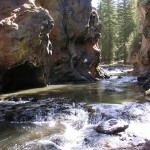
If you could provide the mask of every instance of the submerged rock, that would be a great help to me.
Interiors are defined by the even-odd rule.
[[[127,147],[129,146],[120,148],[111,149],[114,150],[149,150],[150,148],[150,141],[146,141],[145,143],[142,143],[135,146],[133,146]]]
[[[120,75],[119,74],[118,79],[124,78]]]
[[[122,120],[111,119],[106,121],[105,121],[100,124],[96,127],[96,131],[100,133],[109,134],[117,134],[117,133],[125,131],[128,127],[129,126],[128,123]]]
[[[54,150],[61,150],[62,148],[58,146],[58,145],[53,142],[48,142],[47,144],[43,144],[43,146],[41,143],[40,147],[36,148],[39,149],[37,148],[41,149],[45,149],[49,150],[47,149]]]
[[[144,72],[140,73],[140,74],[137,79],[139,84],[140,85],[146,88],[148,87],[149,89],[150,85],[150,72],[148,71]]]
[[[14,97],[0,102],[0,121],[8,121],[21,122],[38,121],[42,121],[40,120],[46,121],[50,118],[47,117],[50,115],[52,115],[52,117],[59,117],[60,113],[62,116],[63,114],[70,115],[73,113],[69,110],[71,109],[83,107],[81,105],[75,104],[70,99],[56,98],[51,98],[42,100],[38,100],[34,98],[28,98],[28,100],[24,101],[22,101],[22,98],[18,98]]]
[[[108,92],[116,92],[116,89],[114,88],[107,88],[103,91]]]

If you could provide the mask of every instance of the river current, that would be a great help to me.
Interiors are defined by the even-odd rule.
[[[137,85],[136,77],[131,75],[132,69],[124,67],[118,68],[110,68],[105,70],[112,75],[110,79],[102,79],[96,83],[84,84],[51,85],[45,88],[27,90],[14,93],[4,94],[0,95],[1,99],[0,104],[0,109],[5,109],[2,107],[21,107],[22,111],[29,113],[34,113],[34,119],[29,120],[23,119],[6,120],[1,117],[0,128],[0,150],[72,150],[107,150],[119,147],[126,147],[140,144],[150,139],[149,131],[150,119],[150,109],[149,98],[145,97],[143,93],[143,89]],[[98,124],[112,118],[119,120],[122,119],[129,123],[129,126],[127,130],[116,135],[109,135],[96,132],[95,128]],[[10,100],[10,97],[36,97],[38,102],[22,108],[23,104],[28,104],[29,101],[20,99],[19,101]],[[47,104],[52,101],[55,105],[55,109],[50,105]],[[64,103],[55,103],[55,99],[60,100]],[[43,111],[42,107],[48,111],[43,115]],[[69,100],[69,103],[66,103],[65,100]],[[14,118],[17,117],[18,113]]]

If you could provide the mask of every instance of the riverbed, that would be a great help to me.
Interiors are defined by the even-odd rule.
[[[0,109],[1,113],[0,120],[0,149],[3,150],[7,149],[10,150],[78,150],[101,150],[106,149],[106,150],[124,147],[130,147],[142,144],[147,140],[150,140],[149,130],[150,120],[150,108],[149,99],[144,96],[143,89],[139,86],[137,84],[136,76],[132,76],[132,68],[126,67],[117,67],[119,68],[109,67],[104,70],[111,74],[110,79],[103,79],[95,83],[81,84],[50,85],[44,88],[40,88],[15,92],[6,94],[1,94]],[[124,120],[130,125],[125,131],[115,135],[110,135],[96,132],[95,128],[102,122],[104,122],[112,118],[118,120]]]

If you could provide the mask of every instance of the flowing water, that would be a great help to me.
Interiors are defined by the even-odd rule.
[[[14,119],[10,121],[0,117],[0,150],[73,150],[97,150],[110,149],[118,147],[123,147],[137,145],[144,142],[146,139],[150,139],[150,131],[149,127],[150,123],[150,105],[146,98],[143,95],[143,91],[136,83],[136,78],[128,73],[131,70],[127,68],[120,68],[116,69],[112,69],[106,70],[113,76],[109,79],[101,80],[96,83],[74,85],[70,84],[66,85],[55,85],[44,88],[28,90],[14,93],[1,95],[1,99],[0,104],[1,114],[3,114],[3,109],[7,108],[10,114],[14,113]],[[118,135],[108,135],[96,132],[95,128],[100,123],[109,119],[114,118],[119,120],[122,119],[129,123],[129,127],[126,131],[121,133]],[[13,96],[35,97],[38,99],[36,104],[28,102],[31,99],[15,101],[6,97],[15,97]],[[15,111],[11,113],[11,110],[15,109],[17,108],[19,113],[27,113],[33,119],[29,119],[24,118],[18,119],[20,116]],[[55,99],[62,101],[55,104]],[[53,102],[53,105],[48,104]]]

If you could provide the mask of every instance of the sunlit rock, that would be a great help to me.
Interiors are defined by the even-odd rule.
[[[45,0],[23,0],[21,1],[16,0],[12,1],[0,1],[0,13],[1,17],[0,24],[0,84],[0,89],[10,90],[14,90],[22,88],[28,88],[55,83],[75,82],[80,81],[89,82],[93,82],[100,78],[110,77],[99,67],[100,59],[100,50],[97,44],[98,39],[101,37],[101,23],[95,9],[92,9],[91,0],[67,0],[63,1],[57,0],[53,0],[49,1]],[[32,65],[33,73],[33,77],[29,70],[27,74],[23,75],[17,80],[18,75],[17,75],[19,64],[24,65],[26,62]],[[13,83],[10,82],[14,80],[9,81],[11,74],[8,76],[11,71],[16,77]],[[34,81],[26,79],[31,77]],[[10,86],[13,84],[13,87]],[[23,86],[27,83],[27,85]]]
[[[117,133],[125,131],[128,127],[129,126],[128,123],[122,120],[111,119],[106,121],[105,121],[100,124],[96,127],[96,131],[100,133],[109,134],[117,134]]]
[[[132,44],[131,61],[134,66],[134,69],[136,73],[138,73],[139,76],[138,81],[141,85],[145,86],[149,86],[150,84],[150,1],[148,0],[139,0],[138,2],[138,6],[141,13],[142,19],[141,24],[141,28],[139,32],[139,36],[135,39],[134,43]]]
[[[48,57],[51,50],[51,43],[49,39],[49,34],[50,30],[53,26],[53,18],[49,15],[48,11],[41,7],[36,7],[32,0],[15,0],[13,1],[0,1],[0,84],[2,83],[1,89],[6,90],[14,90],[24,88],[28,88],[37,86],[41,85],[45,85],[49,65],[47,61],[47,57]]]
[[[145,90],[145,95],[148,96],[150,96],[150,89],[146,91]]]

